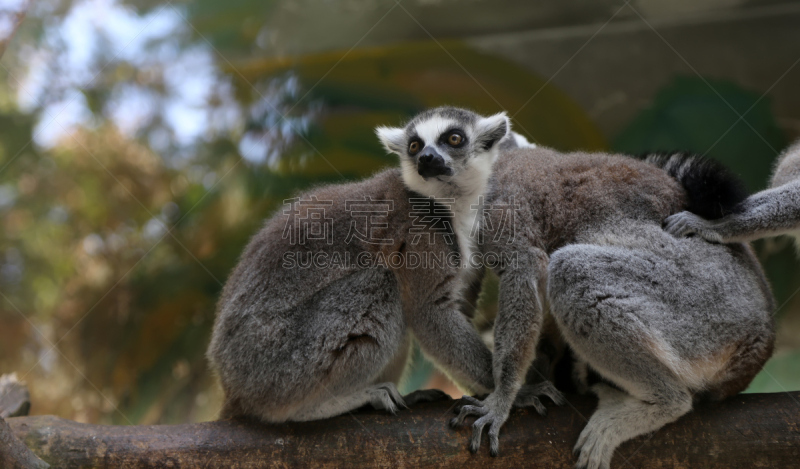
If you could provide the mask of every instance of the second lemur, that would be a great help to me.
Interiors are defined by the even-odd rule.
[[[547,148],[512,150],[501,155],[494,167],[487,198],[489,206],[515,206],[516,230],[498,235],[501,212],[492,211],[485,226],[485,252],[518,252],[516,260],[493,268],[500,279],[493,359],[496,389],[483,401],[471,397],[451,424],[459,426],[467,415],[476,416],[470,450],[478,451],[483,427],[489,427],[490,452],[497,455],[499,431],[513,404],[525,393],[518,392],[536,350],[547,306],[561,334],[577,358],[605,381],[591,387],[599,398],[598,407],[577,440],[578,468],[608,469],[615,449],[624,441],[659,429],[690,411],[696,398],[722,399],[744,390],[772,353],[774,338],[772,316],[774,301],[767,280],[750,247],[744,244],[711,244],[700,238],[675,238],[662,229],[663,219],[688,208],[706,216],[717,216],[737,205],[744,196],[726,173],[707,164],[697,165],[692,160],[656,158],[649,163],[620,155],[558,152]],[[718,189],[710,195],[693,183],[698,178],[705,178]]]
[[[681,212],[666,219],[665,230],[676,236],[685,236],[696,234],[710,241],[719,243],[746,242],[766,237],[790,234],[797,239],[800,234],[800,139],[779,155],[771,180],[770,188],[752,195],[732,209],[731,213],[719,219],[708,220],[689,212]]]

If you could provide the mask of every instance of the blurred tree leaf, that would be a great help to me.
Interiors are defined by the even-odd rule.
[[[775,121],[769,100],[754,92],[746,90],[730,82],[689,77],[677,77],[668,85],[658,92],[652,104],[633,119],[631,123],[614,141],[613,150],[631,154],[654,152],[686,151],[710,157],[722,162],[742,178],[752,192],[763,189],[770,174],[772,163],[777,155],[787,144],[785,137]]]

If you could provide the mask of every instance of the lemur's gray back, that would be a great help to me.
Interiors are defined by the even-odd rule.
[[[688,199],[678,181],[656,166],[624,156],[578,152],[563,154],[547,148],[513,150],[503,153],[496,163],[487,202],[491,203],[495,199],[526,201],[520,208],[518,225],[527,230],[535,230],[544,250],[550,251],[571,242],[603,225],[623,219],[640,219],[661,220],[685,207]],[[537,188],[531,193],[531,185]]]

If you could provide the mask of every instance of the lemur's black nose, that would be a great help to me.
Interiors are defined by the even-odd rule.
[[[452,170],[446,164],[444,159],[434,148],[427,146],[422,150],[418,156],[418,173],[425,178],[452,174]]]

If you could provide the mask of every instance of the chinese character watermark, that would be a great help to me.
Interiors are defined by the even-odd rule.
[[[315,195],[307,200],[296,198],[284,200],[284,204],[289,206],[282,213],[288,217],[283,232],[283,239],[289,239],[290,244],[304,245],[309,240],[319,240],[324,241],[329,245],[333,244],[333,218],[326,216],[326,210],[332,207],[334,201],[319,201]]]

